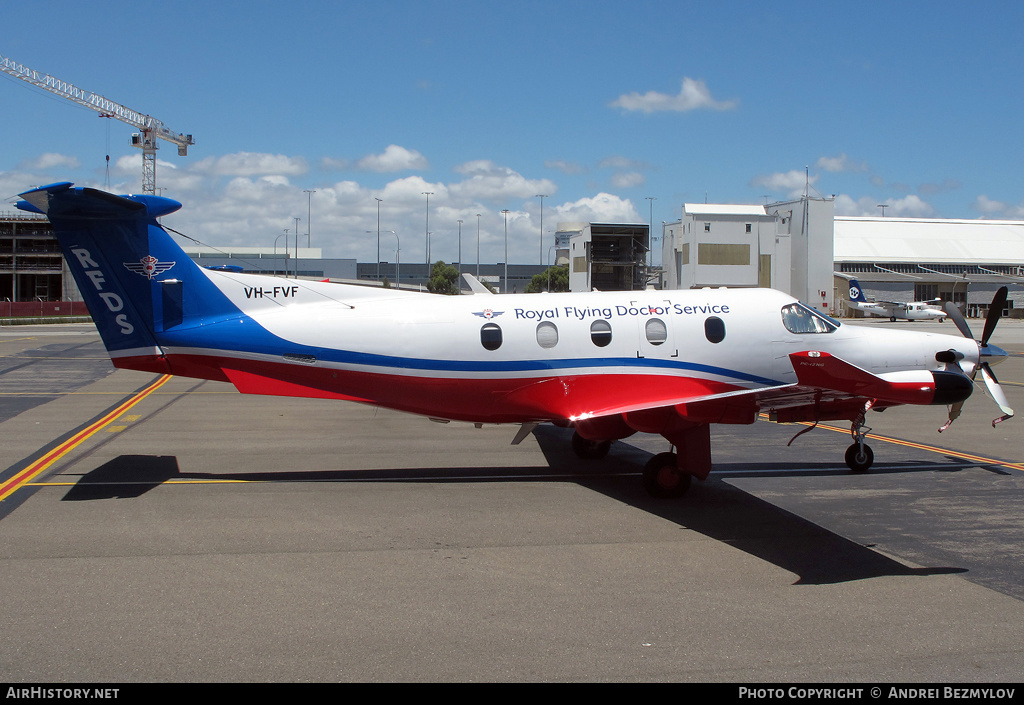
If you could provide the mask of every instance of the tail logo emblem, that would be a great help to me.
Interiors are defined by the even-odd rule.
[[[148,254],[137,263],[129,262],[122,263],[126,268],[151,280],[156,276],[167,271],[175,265],[175,262],[161,262],[156,258]]]

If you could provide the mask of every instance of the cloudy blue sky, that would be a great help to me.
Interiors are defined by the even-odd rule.
[[[295,222],[327,256],[375,260],[378,197],[384,260],[393,261],[396,230],[405,262],[425,261],[425,230],[432,231],[432,259],[457,260],[458,220],[462,218],[464,261],[473,263],[478,220],[483,262],[502,261],[506,208],[511,262],[545,262],[556,223],[569,220],[666,221],[678,219],[683,202],[762,203],[802,193],[808,175],[813,194],[836,195],[836,213],[901,215],[959,218],[1024,218],[1022,164],[1024,4],[1017,2],[723,2],[406,0],[261,2],[49,2],[35,6],[1,0],[0,55],[153,116],[197,141],[185,158],[165,142],[159,154],[157,186],[185,206],[166,223],[211,245],[271,245]],[[128,145],[132,129],[0,73],[0,210],[10,209],[13,195],[34,185],[65,180],[124,193],[141,189],[141,155]]]

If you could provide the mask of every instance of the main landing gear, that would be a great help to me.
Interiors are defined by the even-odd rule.
[[[688,490],[691,483],[692,475],[679,467],[679,459],[675,452],[664,452],[656,455],[647,462],[643,471],[643,484],[648,493],[653,497],[667,499],[682,497]]]
[[[643,486],[652,497],[667,499],[678,498],[687,493],[695,476],[701,480],[706,479],[711,469],[709,425],[683,425],[665,429],[662,434],[678,452],[665,452],[654,455],[646,464],[642,473]],[[573,434],[572,447],[576,455],[582,459],[602,459],[609,451],[611,440],[590,440],[580,435],[578,431]]]

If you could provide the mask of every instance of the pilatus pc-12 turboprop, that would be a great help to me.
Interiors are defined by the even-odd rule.
[[[47,214],[115,367],[228,382],[244,393],[338,399],[366,403],[444,420],[522,425],[516,443],[543,422],[574,429],[573,447],[583,458],[604,456],[612,441],[639,432],[661,434],[676,451],[656,454],[644,469],[644,485],[655,496],[679,496],[711,470],[710,424],[752,424],[762,412],[779,422],[848,420],[854,441],[845,455],[849,467],[860,472],[871,466],[873,453],[864,442],[866,412],[901,404],[950,405],[949,423],[958,415],[979,371],[1004,414],[995,423],[1013,415],[989,366],[1007,354],[987,342],[997,318],[989,317],[982,340],[975,341],[958,311],[954,319],[965,337],[856,327],[838,323],[779,291],[760,289],[661,290],[546,294],[448,296],[203,269],[187,257],[155,219],[181,207],[170,199],[145,195],[120,196],[61,182],[23,193],[19,208]]]

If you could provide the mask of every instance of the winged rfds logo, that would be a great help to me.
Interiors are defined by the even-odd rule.
[[[175,265],[175,262],[161,262],[150,254],[141,259],[138,263],[128,262],[122,263],[126,268],[151,280],[156,276],[167,271]]]
[[[484,318],[489,320],[490,319],[502,315],[503,312],[496,312],[491,309],[485,309],[481,312],[473,312],[473,315]]]

